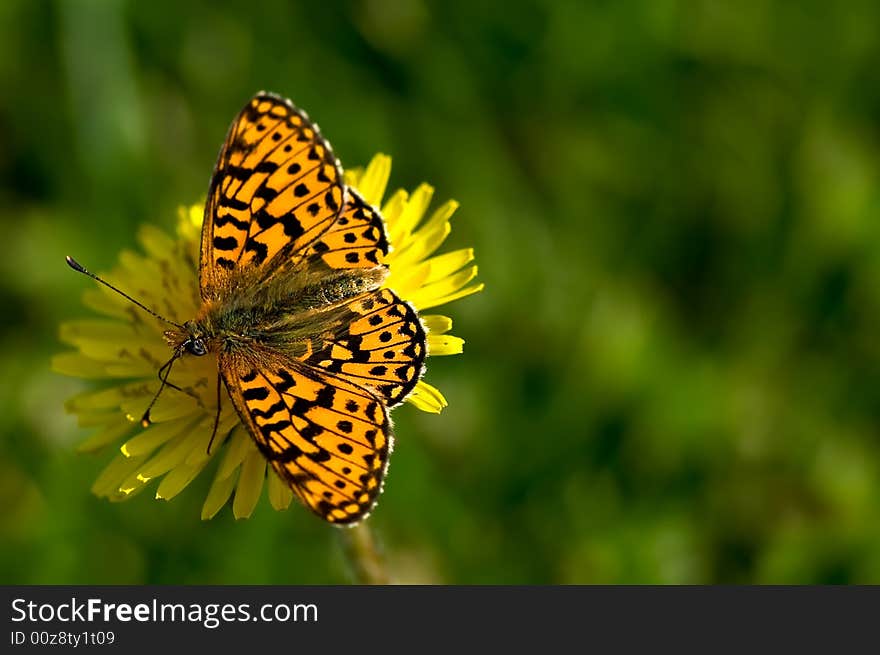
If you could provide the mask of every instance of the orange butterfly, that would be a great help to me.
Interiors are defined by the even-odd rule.
[[[180,357],[215,354],[218,361],[218,395],[222,379],[241,420],[273,468],[307,507],[330,523],[349,524],[366,517],[380,494],[393,442],[389,409],[403,401],[420,379],[426,354],[426,333],[415,309],[381,284],[389,272],[383,261],[389,246],[381,214],[344,183],[341,166],[315,124],[289,101],[270,93],[259,93],[243,108],[230,127],[211,180],[202,230],[199,281],[202,305],[195,318],[164,332],[174,355],[159,371],[163,390],[174,362]],[[72,267],[95,278],[73,260],[67,259]],[[149,408],[141,422],[149,425]]]

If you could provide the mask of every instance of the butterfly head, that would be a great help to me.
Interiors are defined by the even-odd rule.
[[[198,325],[192,322],[188,322],[184,324],[189,333],[188,338],[182,343],[182,347],[187,353],[198,356],[203,356],[207,354],[208,350],[203,334]]]
[[[186,353],[197,356],[205,356],[209,351],[204,328],[198,323],[194,321],[187,321],[180,330],[169,330],[164,333],[165,339],[179,356]]]

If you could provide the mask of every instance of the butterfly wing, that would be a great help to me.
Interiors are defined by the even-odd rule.
[[[414,310],[388,289],[380,289],[349,301],[337,328],[313,339],[307,355],[297,358],[258,346],[245,357],[220,353],[220,369],[237,411],[264,455],[307,507],[329,522],[341,524],[356,522],[368,514],[380,493],[393,440],[387,409],[403,400],[420,378],[426,353],[425,332]]]
[[[306,265],[312,268],[334,270],[371,268],[381,266],[389,250],[389,245],[385,225],[380,213],[362,198],[354,189],[346,187],[345,204],[338,218],[327,231],[304,252],[303,256],[306,260]]]
[[[356,522],[368,514],[380,493],[392,444],[391,428],[386,409],[381,399],[365,389],[329,373],[316,370],[294,360],[286,360],[265,352],[258,367],[221,357],[221,367],[226,385],[240,416],[266,458],[304,504],[319,516],[331,523],[344,524]]]
[[[415,310],[389,289],[379,289],[354,299],[346,305],[338,326],[304,361],[317,368],[331,373],[354,384],[363,386],[379,396],[390,408],[402,402],[415,386],[422,374],[427,351],[425,331]]]
[[[330,146],[307,116],[288,101],[272,94],[259,93],[249,102],[232,123],[217,161],[209,189],[202,232],[200,272],[200,289],[203,300],[221,298],[233,282],[245,273],[258,272],[257,279],[267,277],[317,239],[336,221],[345,200],[341,169]]]

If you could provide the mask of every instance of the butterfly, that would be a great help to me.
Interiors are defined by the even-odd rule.
[[[199,271],[200,309],[194,318],[164,333],[174,355],[164,368],[163,384],[167,383],[171,365],[177,357],[215,355],[218,363],[217,393],[223,383],[242,422],[262,454],[305,506],[331,524],[352,524],[368,515],[382,490],[393,442],[390,409],[403,401],[422,376],[426,352],[426,332],[415,309],[383,284],[389,270],[383,259],[390,249],[382,214],[343,182],[343,171],[330,146],[307,114],[282,97],[261,91],[250,100],[230,125],[210,182],[201,237]]]

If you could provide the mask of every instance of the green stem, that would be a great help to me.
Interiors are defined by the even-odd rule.
[[[376,540],[367,522],[363,521],[353,527],[349,528],[342,528],[338,530],[344,555],[356,584],[375,585],[381,585],[390,584],[391,580],[385,568],[384,558],[377,545]]]

